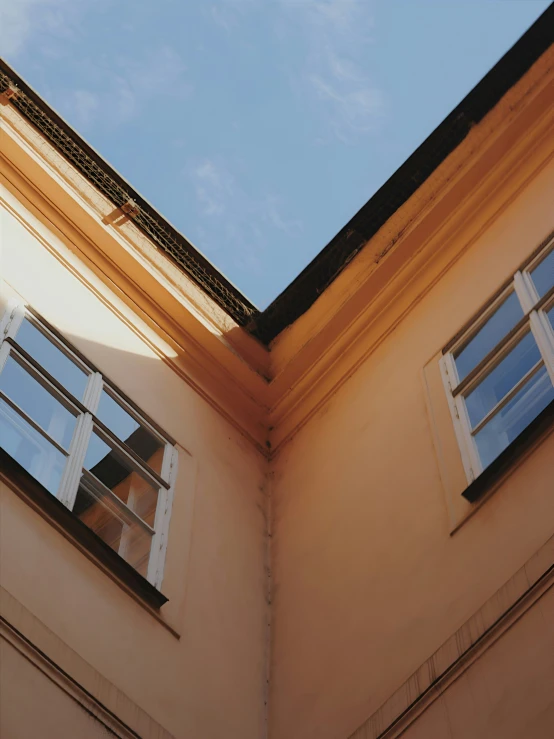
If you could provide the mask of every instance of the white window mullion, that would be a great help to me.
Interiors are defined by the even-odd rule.
[[[160,590],[163,579],[169,529],[175,482],[177,473],[178,457],[177,448],[167,443],[165,448],[161,474],[163,478],[168,480],[170,485],[168,489],[160,487],[154,523],[155,534],[152,539],[150,556],[147,574],[147,580]]]
[[[3,342],[7,337],[14,338],[17,331],[25,316],[25,306],[15,299],[10,299],[0,322],[0,341]]]
[[[83,405],[91,411],[83,414],[78,418],[69,451],[69,455],[60,484],[57,497],[67,507],[72,510],[75,502],[87,449],[93,429],[93,421],[92,414],[97,408],[103,384],[101,374],[96,372],[90,374],[83,398]]]
[[[69,453],[69,457],[64,470],[60,484],[57,497],[65,506],[72,510],[76,499],[79,483],[85,458],[93,427],[93,421],[91,413],[83,413],[77,420],[76,426],[70,446]]]
[[[9,355],[10,351],[10,343],[3,343],[0,347],[0,374],[3,369]]]
[[[519,270],[514,276],[514,288],[523,309],[524,314],[529,313],[537,303],[538,297],[531,279],[528,273],[522,274]]]
[[[530,315],[530,324],[533,335],[543,358],[544,362],[552,383],[554,386],[554,346],[551,337],[551,333],[544,324],[542,318],[536,311],[532,311]],[[548,320],[544,317],[544,321]]]
[[[452,355],[448,352],[440,361],[440,368],[443,381],[447,391],[447,397],[458,445],[461,453],[462,461],[468,482],[472,482],[481,471],[482,467],[471,431],[471,426],[464,401],[461,395],[454,397],[453,390],[457,382],[457,373]]]
[[[83,405],[93,414],[95,414],[99,403],[103,385],[102,375],[97,372],[93,372],[89,377],[83,398]]]

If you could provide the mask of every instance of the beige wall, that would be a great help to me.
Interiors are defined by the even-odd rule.
[[[552,535],[554,522],[554,434],[547,438],[503,484],[487,502],[453,534],[448,509],[448,491],[433,440],[433,425],[424,368],[466,322],[552,230],[551,194],[554,190],[554,166],[552,162],[537,175],[465,253],[464,233],[436,258],[453,264],[426,296],[420,293],[438,269],[433,262],[401,296],[413,308],[380,344],[378,332],[388,323],[384,314],[364,340],[377,347],[349,380],[284,449],[273,463],[273,615],[270,716],[273,739],[337,739],[348,736],[371,714]],[[453,436],[452,423],[446,416],[438,436]],[[452,477],[463,471],[457,449]]]
[[[552,739],[554,723],[554,590],[550,589],[541,600],[498,641],[433,703],[404,734],[405,739],[497,739]]]
[[[65,737],[79,737],[79,739],[98,739],[109,735],[102,723],[85,711],[79,703],[73,700],[6,641],[0,641],[0,725],[2,736],[11,739],[31,739],[38,736],[42,739],[59,739]]]
[[[180,639],[142,608],[63,538],[52,526],[4,487],[2,496],[0,572],[2,584],[9,595],[106,679],[176,737],[259,737],[263,731],[266,645],[264,460],[249,443],[179,377],[134,330],[141,321],[119,303],[117,297],[75,261],[58,240],[20,207],[18,212],[37,233],[36,237],[10,213],[2,212],[2,271],[4,295],[16,291],[60,331],[178,442],[179,464],[162,591],[170,598],[161,616],[180,635]],[[33,711],[32,696],[25,694],[18,703]],[[55,647],[49,657],[60,662],[63,656]],[[49,252],[38,238],[53,246],[57,256]],[[97,294],[82,283],[89,279]],[[46,706],[36,710],[37,719]],[[94,691],[98,686],[83,686]]]

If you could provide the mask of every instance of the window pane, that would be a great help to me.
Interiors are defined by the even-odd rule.
[[[0,389],[39,425],[57,442],[66,449],[69,448],[76,420],[75,416],[56,399],[10,355],[0,376]]]
[[[476,334],[455,357],[456,366],[458,371],[459,380],[462,381],[469,373],[500,341],[518,322],[523,316],[523,311],[516,294],[512,292]]]
[[[483,467],[487,467],[534,419],[554,398],[554,389],[544,365],[497,414],[476,434],[475,439]]]
[[[164,445],[155,437],[138,421],[132,416],[103,389],[101,396],[97,413],[97,417],[122,441],[128,446],[155,471],[160,475],[162,463]]]
[[[138,524],[126,519],[124,515],[114,507],[113,503],[99,491],[93,491],[83,481],[79,487],[73,511],[76,516],[91,529],[106,543],[142,574],[146,576],[150,552],[152,535]]]
[[[147,523],[153,527],[158,495],[158,491],[142,476],[133,470],[123,455],[114,450],[93,431],[83,466],[88,470],[121,500]]]
[[[24,319],[15,337],[18,344],[39,363],[53,377],[76,398],[82,400],[86,384],[89,376],[84,372],[27,319]]]
[[[472,428],[488,413],[541,358],[539,350],[531,333],[527,333],[524,337],[465,399]]]
[[[33,428],[14,410],[5,401],[0,398],[0,446],[52,494],[56,494],[59,486],[66,459],[66,457]]]
[[[547,293],[554,285],[554,249],[531,271],[531,276],[538,294],[540,298]]]

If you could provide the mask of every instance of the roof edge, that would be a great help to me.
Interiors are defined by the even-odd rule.
[[[267,346],[287,327],[307,311],[320,295],[339,275],[350,262],[389,219],[419,188],[466,137],[473,126],[481,121],[487,114],[549,48],[554,42],[554,1],[523,35],[385,183],[324,248],[266,309],[254,319],[250,331]]]
[[[269,306],[262,313],[203,255],[151,205],[35,92],[4,60],[0,58],[0,95],[11,88],[17,91],[10,99],[12,105],[45,136],[52,145],[117,208],[122,208],[138,227],[223,310],[254,337],[267,346],[288,326],[301,317],[385,223],[419,188],[469,133],[548,49],[554,42],[554,1],[524,34],[369,200]]]
[[[122,208],[138,227],[232,318],[243,327],[250,323],[259,313],[258,309],[203,255],[149,203],[33,90],[4,60],[0,57],[0,95],[11,88],[15,93],[10,96],[10,102],[22,116],[34,125],[56,149],[116,207]]]

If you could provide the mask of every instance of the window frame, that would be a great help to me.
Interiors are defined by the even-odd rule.
[[[534,268],[554,250],[554,238],[552,234],[523,264],[482,309],[475,315],[443,350],[439,363],[441,375],[468,485],[478,478],[485,470],[478,451],[474,436],[508,403],[533,375],[544,366],[554,386],[554,329],[546,314],[554,305],[554,285],[541,298],[536,290],[530,274]],[[540,359],[487,413],[473,429],[464,398],[483,381],[528,332],[532,334],[540,354]],[[455,361],[455,357],[475,336],[512,292],[516,294],[524,315],[501,340],[497,342],[466,376],[460,382]]]
[[[121,509],[121,516],[150,532],[152,536],[145,580],[160,591],[163,579],[169,528],[177,470],[178,455],[175,442],[138,408],[123,392],[72,346],[41,316],[28,305],[11,298],[0,320],[0,376],[10,355],[54,398],[77,417],[70,444],[66,450],[12,400],[0,390],[0,396],[19,416],[66,458],[57,492],[53,496],[79,521],[73,510],[79,487],[84,481],[85,489],[95,490],[111,502],[117,510]],[[129,468],[145,479],[158,492],[153,527],[146,522],[110,489],[83,466],[93,431],[125,461]],[[88,375],[82,399],[76,398],[33,357],[17,343],[17,333],[24,320],[28,320],[58,349]],[[164,447],[160,472],[153,469],[107,427],[96,415],[103,389],[119,406],[146,429]],[[123,558],[120,551],[124,546],[123,537],[118,550],[113,550],[116,555]]]

